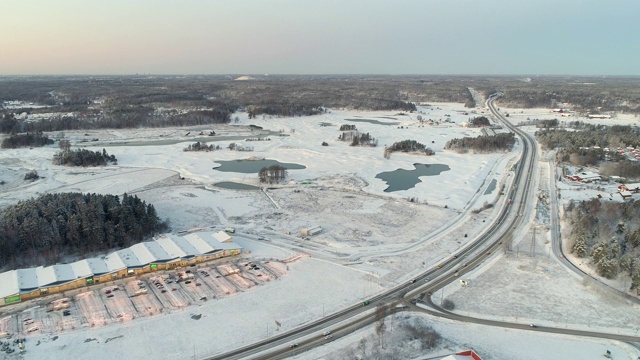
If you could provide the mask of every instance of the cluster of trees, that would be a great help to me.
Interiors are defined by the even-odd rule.
[[[1,146],[3,148],[35,147],[41,147],[47,145],[53,144],[55,142],[51,139],[50,139],[41,132],[35,132],[37,133],[15,134],[11,135],[3,140]]]
[[[589,259],[600,275],[611,279],[622,272],[627,273],[632,279],[630,290],[640,287],[640,224],[636,221],[640,216],[640,201],[631,201],[623,203],[611,202],[600,202],[598,198],[577,203],[572,202],[566,210],[566,216],[572,228],[569,238],[572,243],[572,251],[576,256]]]
[[[397,151],[406,152],[422,152],[426,150],[426,146],[424,144],[420,143],[415,140],[402,140],[404,141],[396,142],[389,147],[388,146],[389,151],[393,152]]]
[[[461,152],[465,152],[469,150],[473,150],[477,152],[492,152],[509,149],[515,144],[515,137],[513,133],[500,133],[493,136],[479,136],[475,138],[469,137],[451,139],[446,143],[444,148],[454,150]]]
[[[126,194],[122,196],[74,193],[46,194],[38,198],[20,202],[4,209],[0,213],[0,267],[9,268],[38,265],[49,265],[60,261],[70,255],[84,255],[129,246],[157,233],[167,231],[168,225],[160,220],[153,205],[147,204],[136,196],[130,196]]]
[[[34,181],[40,178],[40,177],[36,170],[32,170],[28,172],[27,172],[24,177],[24,180],[33,181]]]
[[[285,179],[288,173],[285,167],[278,165],[273,165],[268,167],[264,167],[259,170],[258,176],[261,183],[276,183],[280,181]]]
[[[481,117],[475,117],[470,119],[469,121],[469,125],[472,127],[479,127],[490,126],[490,122],[488,118],[484,116],[479,116]]]
[[[102,152],[98,151],[92,151],[85,149],[79,149],[73,150],[67,149],[63,149],[54,155],[53,164],[57,165],[76,166],[104,166],[110,163],[117,164],[117,160],[115,155],[109,155],[104,148]]]
[[[428,156],[434,155],[435,151],[421,143],[420,143],[415,140],[405,140],[398,142],[396,142],[390,146],[385,148],[384,153],[384,158],[389,159],[392,152],[400,151],[401,152],[421,152]]]
[[[353,131],[357,130],[356,127],[356,125],[350,124],[344,124],[342,125],[341,125],[339,130],[342,131]]]
[[[357,131],[348,131],[343,133],[337,138],[341,141],[351,141],[350,146],[369,146],[374,147],[378,145],[378,141],[368,133],[360,133]]]
[[[588,124],[577,121],[568,124],[574,131],[557,128],[548,128],[535,132],[539,142],[550,149],[559,148],[556,156],[558,161],[571,163],[577,166],[598,166],[601,174],[606,175],[615,175],[630,178],[640,178],[640,164],[614,151],[617,147],[640,146],[640,129],[636,127],[617,125],[609,126]],[[605,152],[604,148],[608,148],[612,151]]]
[[[208,151],[219,150],[221,146],[217,145],[216,146],[212,145],[208,145],[205,143],[195,142],[197,143],[189,144],[183,151],[187,152],[190,151]]]
[[[562,129],[545,129],[536,132],[537,139],[545,146],[550,149],[561,147],[566,148],[587,147],[596,146],[613,148],[631,146],[636,147],[640,146],[640,128],[633,126],[614,125],[612,126],[587,124],[577,121],[567,124],[573,131]]]
[[[503,94],[498,101],[506,107],[527,108],[537,107],[548,108],[555,108],[569,106],[580,113],[620,112],[640,114],[640,105],[637,100],[640,96],[640,79],[628,78],[560,77],[538,77],[529,79],[515,78],[494,79],[493,81],[478,81],[474,84],[474,88],[480,90],[486,97],[499,89]]]

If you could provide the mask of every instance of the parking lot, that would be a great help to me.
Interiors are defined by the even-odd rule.
[[[237,260],[231,262],[193,266],[167,271],[161,271],[136,277],[120,279],[113,282],[75,290],[5,307],[0,319],[0,337],[12,335],[25,336],[44,333],[54,334],[86,327],[96,327],[136,320],[137,317],[145,317],[187,308],[193,305],[199,305],[241,292],[248,291],[252,288],[267,283],[285,275],[287,271],[286,265],[280,262]]]

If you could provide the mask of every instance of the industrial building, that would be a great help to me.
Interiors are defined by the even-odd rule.
[[[0,274],[0,306],[20,302],[49,294],[56,293],[126,277],[161,270],[171,269],[181,266],[186,266],[228,256],[240,254],[243,248],[236,244],[228,233],[222,231],[217,233],[209,232],[195,232],[182,235],[162,234],[151,241],[139,243],[127,248],[111,253],[106,256],[81,260],[70,264],[58,264],[50,266],[21,269],[8,271]]]

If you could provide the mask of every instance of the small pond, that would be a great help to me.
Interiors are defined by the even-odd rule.
[[[219,182],[214,184],[215,186],[226,189],[239,190],[258,190],[261,188],[251,185],[234,182]]]
[[[213,169],[219,171],[226,172],[249,173],[258,173],[262,168],[277,165],[281,166],[288,170],[306,169],[306,166],[294,163],[282,163],[276,160],[265,159],[257,160],[251,160],[243,159],[245,160],[217,161],[216,162],[222,164],[218,167],[214,167]]]
[[[421,176],[435,176],[445,171],[451,170],[449,166],[444,164],[422,164],[416,163],[412,165],[416,168],[413,170],[398,169],[393,171],[379,173],[376,177],[386,182],[389,186],[383,191],[387,192],[391,192],[411,189],[418,183],[422,181],[418,178]]]
[[[490,194],[496,189],[497,183],[496,179],[492,179],[488,187],[484,193],[486,195]]]
[[[400,122],[382,122],[378,120],[372,119],[345,119],[346,121],[355,122],[361,122],[375,124],[377,125],[394,126],[400,125]]]

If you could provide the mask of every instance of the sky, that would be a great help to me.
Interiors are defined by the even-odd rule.
[[[117,74],[459,74],[603,75],[639,75],[640,1],[630,0],[328,0],[1,0],[0,6],[0,75]]]

